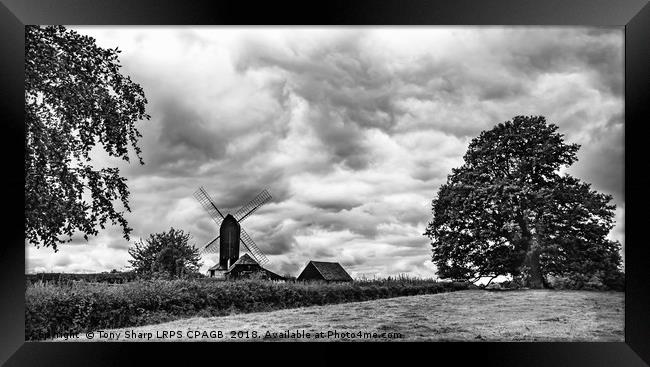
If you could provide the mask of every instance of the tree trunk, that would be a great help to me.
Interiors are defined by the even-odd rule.
[[[528,269],[528,276],[526,282],[526,287],[533,289],[543,289],[543,279],[541,270],[540,265],[540,251],[539,246],[536,239],[533,237],[528,251],[525,259],[524,264]]]
[[[532,289],[540,289],[544,288],[543,279],[540,263],[540,254],[541,250],[538,239],[539,229],[536,224],[533,229],[534,233],[530,229],[528,221],[523,215],[520,215],[519,220],[522,231],[522,237],[526,238],[526,254],[522,266],[525,270],[526,277],[524,278],[525,286]]]

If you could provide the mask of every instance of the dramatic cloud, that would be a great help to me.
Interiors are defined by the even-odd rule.
[[[624,242],[623,122],[623,31],[619,28],[516,27],[304,28],[236,28],[232,27],[160,28],[78,28],[79,32],[95,37],[101,46],[121,48],[122,71],[144,87],[152,120],[140,123],[144,166],[113,161],[98,149],[94,157],[98,164],[118,166],[129,181],[132,211],[127,218],[134,231],[131,243],[122,238],[118,228],[110,228],[87,243],[77,238],[54,255],[51,250],[26,246],[27,271],[102,271],[128,267],[127,249],[136,239],[174,227],[189,231],[198,247],[213,238],[219,231],[191,194],[203,185],[222,209],[233,212],[267,187],[274,199],[241,224],[271,261],[269,267],[276,272],[297,275],[308,260],[339,261],[355,276],[383,276],[401,273],[433,277],[429,240],[422,235],[430,218],[430,202],[452,168],[460,165],[469,141],[482,131],[518,115],[542,115],[559,126],[567,141],[581,144],[580,160],[568,171],[593,185],[595,189],[611,194],[617,206],[617,225],[609,236]],[[204,270],[215,263],[216,255],[204,257]]]

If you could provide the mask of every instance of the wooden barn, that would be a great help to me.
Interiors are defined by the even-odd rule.
[[[225,278],[232,279],[249,277],[255,274],[261,276],[261,278],[272,280],[285,280],[283,277],[268,270],[260,266],[259,263],[247,254],[243,254],[237,261],[236,260],[224,274]]]
[[[353,280],[352,278],[339,263],[331,262],[309,261],[305,268],[297,278],[298,281],[317,280],[332,282],[348,282]]]

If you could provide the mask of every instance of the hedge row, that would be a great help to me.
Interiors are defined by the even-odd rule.
[[[137,281],[124,284],[86,283],[57,284],[37,283],[26,288],[26,340],[46,339],[58,334],[144,325],[163,322],[184,317],[201,316],[219,316],[234,313],[254,312],[297,307],[369,300],[383,298],[454,291],[468,289],[468,283],[447,283],[424,280],[403,279],[344,283],[310,283],[296,282],[278,283],[261,280],[222,281],[190,280],[165,281],[161,280]]]
[[[124,283],[136,280],[137,276],[135,272],[112,272],[110,273],[75,274],[71,273],[48,273],[26,274],[26,280],[28,284],[31,284],[39,282],[54,283],[65,283],[79,281],[114,283]]]

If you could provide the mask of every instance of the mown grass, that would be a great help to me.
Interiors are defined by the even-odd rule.
[[[217,281],[211,279],[179,280],[168,281],[163,280],[136,281],[123,284],[116,284],[77,282],[57,284],[49,283],[36,283],[26,288],[25,328],[26,340],[40,340],[64,333],[73,333],[94,330],[154,324],[194,316],[205,317],[320,305],[454,291],[468,289],[468,283],[444,283],[431,280],[401,277],[388,279],[346,283],[296,282],[279,283],[261,280]]]
[[[556,342],[578,341],[583,342],[624,342],[624,293],[607,291],[541,290],[520,290],[505,292],[494,292],[479,290],[465,291],[404,297],[272,311],[230,315],[222,317],[190,318],[154,325],[106,330],[116,337],[106,338],[96,337],[90,341],[183,341],[369,341],[470,341],[529,342],[533,341]],[[366,338],[329,335],[325,338],[315,339],[314,335],[321,332],[326,334],[335,330],[340,332],[359,333],[376,333],[380,337]],[[267,332],[280,333],[287,331],[304,331],[312,335],[312,339],[267,337]],[[198,336],[190,331],[222,331],[224,338]],[[232,331],[257,332],[258,338],[233,338]],[[179,337],[161,338],[161,332],[177,329]],[[124,337],[127,330],[134,336],[153,332],[154,338]],[[72,341],[89,341],[83,337]]]

